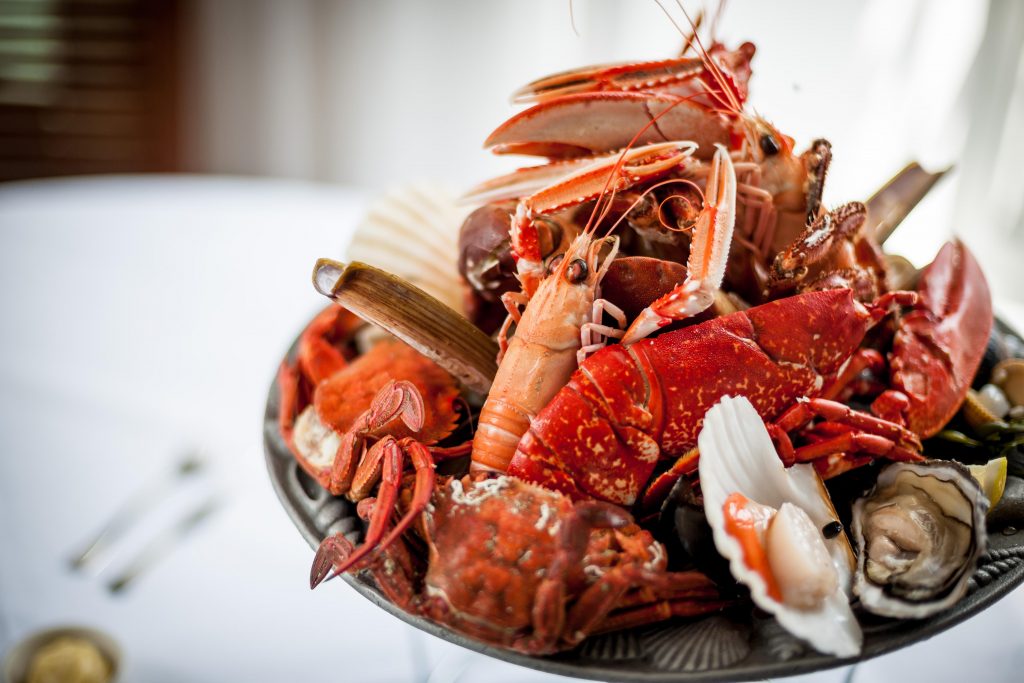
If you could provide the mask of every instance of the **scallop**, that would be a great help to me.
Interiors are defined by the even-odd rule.
[[[949,608],[966,594],[970,577],[987,545],[985,518],[990,503],[981,488],[966,468],[954,462],[933,460],[920,463],[892,463],[882,470],[872,491],[854,504],[852,525],[859,556],[854,589],[865,609],[879,615],[901,618],[923,618]]]
[[[746,397],[725,397],[707,412],[698,442],[700,452],[699,471],[706,513],[718,552],[728,560],[734,578],[749,588],[755,605],[774,615],[782,627],[823,653],[845,657],[857,655],[862,647],[863,634],[848,602],[855,561],[849,541],[844,533],[824,535],[823,530],[836,528],[838,518],[824,485],[811,464],[783,467],[762,420]]]
[[[457,245],[459,229],[468,211],[458,205],[455,194],[439,186],[419,184],[392,190],[372,205],[357,228],[347,251],[348,259],[374,265],[411,282],[455,310],[462,312],[462,293],[457,271]]]

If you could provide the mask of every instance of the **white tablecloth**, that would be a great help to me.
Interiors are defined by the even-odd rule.
[[[152,177],[75,179],[0,186],[0,636],[0,653],[31,631],[52,625],[80,622],[110,632],[124,648],[126,682],[318,680],[529,681],[566,680],[495,661],[422,634],[376,608],[339,581],[310,593],[307,580],[312,553],[281,509],[271,489],[263,464],[261,425],[266,392],[282,353],[306,320],[325,303],[308,282],[317,256],[338,256],[365,204],[361,197],[334,187],[257,179]],[[1019,590],[980,616],[931,640],[857,667],[855,681],[908,681],[1016,680],[1024,665],[1024,591]],[[133,492],[174,467],[182,451],[202,448],[210,465],[130,532],[101,574],[82,574],[69,571],[67,559]],[[223,501],[215,514],[121,595],[110,595],[105,584],[145,542],[211,494]],[[838,669],[793,680],[841,682],[847,671]]]

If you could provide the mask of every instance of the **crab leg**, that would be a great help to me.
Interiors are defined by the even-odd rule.
[[[708,177],[704,208],[696,222],[687,267],[688,273],[685,281],[671,292],[661,297],[640,313],[625,334],[621,343],[629,345],[641,340],[656,330],[674,321],[693,316],[705,310],[713,303],[715,294],[723,279],[735,222],[736,178],[732,162],[724,147],[719,147],[713,159]]]

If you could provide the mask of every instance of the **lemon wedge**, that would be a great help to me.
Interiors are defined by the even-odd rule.
[[[970,465],[969,469],[973,477],[977,480],[990,503],[990,510],[996,506],[1003,494],[1007,476],[1007,457],[1000,457],[982,465]]]

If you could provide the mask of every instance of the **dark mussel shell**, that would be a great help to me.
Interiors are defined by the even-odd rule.
[[[1006,325],[997,319],[994,325],[981,363],[972,383],[972,388],[977,390],[990,381],[993,369],[999,362],[1012,358],[1024,358],[1024,340]]]

